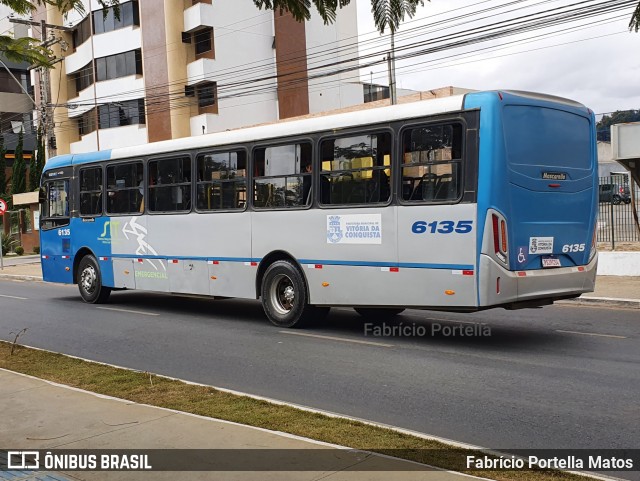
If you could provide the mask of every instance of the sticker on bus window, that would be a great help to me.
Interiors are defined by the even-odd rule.
[[[382,244],[382,222],[380,214],[362,214],[360,215],[327,215],[327,243],[336,244]]]
[[[530,237],[529,246],[529,254],[552,254],[553,250],[554,238],[552,237]]]

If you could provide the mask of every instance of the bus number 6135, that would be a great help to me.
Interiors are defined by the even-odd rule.
[[[472,227],[473,221],[469,220],[452,221],[448,220],[442,221],[434,221],[430,222],[422,221],[417,221],[412,224],[412,232],[418,234],[428,233],[435,234],[433,233],[447,234],[454,233],[452,232],[463,234],[472,232]]]

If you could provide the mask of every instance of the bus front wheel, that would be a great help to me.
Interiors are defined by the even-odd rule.
[[[309,306],[306,282],[302,274],[294,264],[287,260],[279,260],[270,265],[265,272],[261,288],[261,299],[264,312],[271,323],[278,327],[287,328],[302,327],[327,314],[328,308]]]
[[[111,292],[111,289],[102,285],[100,271],[98,264],[94,256],[88,255],[81,259],[78,267],[77,276],[77,281],[80,294],[84,301],[88,303],[102,303],[106,302]]]
[[[363,317],[373,320],[379,320],[383,321],[392,319],[393,318],[401,313],[406,309],[403,308],[354,308],[355,311]]]

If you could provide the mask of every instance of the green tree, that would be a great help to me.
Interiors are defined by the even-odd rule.
[[[0,198],[7,193],[6,165],[6,157],[5,159],[6,151],[4,148],[4,138],[0,133]]]
[[[36,158],[36,170],[35,177],[36,181],[34,185],[34,190],[39,187],[40,179],[41,179],[46,160],[45,153],[45,148],[44,139],[41,128],[39,128],[38,133],[36,145],[36,151],[34,154]]]
[[[26,192],[26,170],[23,153],[23,146],[24,138],[22,130],[21,130],[18,136],[18,142],[15,149],[15,156],[12,171],[12,194],[17,194]]]
[[[335,21],[337,10],[349,4],[352,0],[310,0],[276,0],[254,0],[254,4],[261,9],[270,9],[290,12],[297,21],[309,20],[311,16],[310,7],[311,2],[315,5],[316,9],[326,24]],[[378,30],[383,34],[386,28],[395,33],[405,16],[413,17],[418,6],[424,5],[424,0],[371,0],[373,17]]]
[[[609,115],[605,114],[600,121],[596,123],[598,141],[610,141],[610,129],[611,125],[620,123],[639,122],[640,120],[640,110],[626,110],[624,111],[617,111]]]
[[[40,45],[40,40],[28,37],[24,37],[15,39],[11,36],[4,35],[0,35],[0,54],[2,54],[8,59],[15,62],[20,62],[25,61],[33,65],[38,66],[51,67],[51,51]],[[0,4],[7,6],[15,12],[19,14],[30,14],[35,6],[44,6],[48,8],[54,7],[65,13],[75,10],[84,15],[84,5],[82,0],[0,0]],[[119,0],[98,0],[99,4],[105,9],[111,6],[116,6],[116,16],[120,15],[117,7],[119,6]]]
[[[33,191],[39,186],[39,182],[37,177],[37,159],[36,152],[33,152],[30,159],[29,164],[29,177],[28,190]]]
[[[632,16],[631,20],[629,24],[629,29],[633,31],[638,32],[640,29],[640,2],[639,2]]]

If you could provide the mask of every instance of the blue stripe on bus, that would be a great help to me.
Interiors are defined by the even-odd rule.
[[[418,268],[421,269],[440,269],[463,270],[475,270],[475,266],[471,265],[445,264],[421,263],[374,262],[372,261],[350,261],[318,259],[297,259],[298,263],[305,264],[332,265],[341,266],[378,267]],[[196,261],[214,261],[237,262],[261,262],[262,258],[245,258],[223,257],[198,257],[146,255],[138,255],[134,256],[126,254],[112,254],[111,258],[162,260],[168,260],[173,259],[187,261],[191,260]]]

